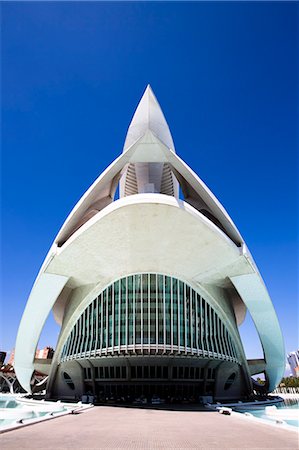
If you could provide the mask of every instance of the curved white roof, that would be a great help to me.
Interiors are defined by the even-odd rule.
[[[173,143],[168,126],[160,107],[152,91],[148,86],[135,113],[129,128],[123,152],[95,181],[78,202],[64,223],[55,240],[60,247],[71,235],[94,215],[113,201],[118,182],[125,173],[129,165],[156,164],[167,164],[171,171],[174,179],[179,181],[186,201],[204,214],[217,224],[237,245],[241,246],[243,241],[240,234],[222,205],[204,183],[185,162],[180,159],[168,145]],[[177,197],[177,187],[173,195]],[[120,191],[124,190],[121,184]]]
[[[15,354],[15,369],[21,385],[29,392],[35,351],[41,331],[47,316],[53,306],[57,317],[62,316],[69,293],[76,287],[102,282],[107,283],[117,276],[121,277],[129,273],[157,271],[188,279],[194,283],[223,286],[234,291],[235,298],[242,299],[251,314],[259,333],[265,356],[266,373],[269,381],[269,390],[274,389],[284,372],[284,345],[277,318],[270,299],[257,268],[238,230],[221,204],[198,176],[176,155],[169,129],[157,100],[148,86],[129,128],[123,152],[99,177],[81,198],[62,226],[45,260],[31,292],[22,319],[17,338]],[[185,198],[184,202],[177,199],[175,195],[164,195],[148,191],[125,197],[113,202],[118,182],[131,165],[138,171],[144,165],[157,164],[151,168],[157,172],[167,165],[174,179],[180,183]],[[234,311],[240,323],[244,314],[239,302]],[[145,169],[140,178],[147,185],[155,185],[146,176]],[[32,327],[28,329],[28,323],[34,323]],[[119,262],[115,266],[115,256]]]

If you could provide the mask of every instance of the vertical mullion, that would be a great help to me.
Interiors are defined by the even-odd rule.
[[[70,347],[71,339],[71,335],[70,333],[68,340],[66,354],[67,358],[69,358],[70,354]]]
[[[141,316],[140,314],[141,320],[141,326],[140,324],[141,332],[141,352],[143,355],[143,274],[141,274],[140,277],[140,294],[141,312]]]
[[[112,286],[112,300],[111,298],[112,304],[112,354],[114,354],[115,336],[114,337],[115,319],[115,291],[114,286],[115,288],[115,283],[113,283]]]
[[[233,356],[237,361],[237,357],[236,353],[235,348],[232,337],[230,336],[229,335],[230,344],[232,349],[233,355]]]
[[[192,316],[193,310],[193,305],[194,291],[190,286],[190,306],[189,310],[190,318],[190,340],[191,350],[191,354],[193,354],[193,314]]]
[[[221,355],[223,356],[224,354],[222,341],[221,334],[221,321],[219,317],[217,315],[217,328],[218,338],[220,346]]]
[[[103,299],[104,295],[103,297],[103,291],[100,296],[101,308],[101,331],[100,348],[100,355],[101,355],[103,348],[103,337],[104,333],[103,326]]]
[[[68,353],[69,355],[67,356],[71,356],[73,353],[72,354],[73,342],[73,338],[74,328],[73,328],[70,334],[70,337],[68,349]]]
[[[77,322],[76,323],[72,330],[71,335],[70,351],[70,355],[74,355],[74,350],[75,338],[74,338],[76,330],[76,326]]]
[[[181,301],[180,294],[180,284],[178,278],[177,281],[177,288],[178,306],[178,351],[180,355],[180,320],[181,304],[180,299]]]
[[[229,335],[227,329],[226,331],[226,337],[227,343],[229,354],[231,360],[233,360],[233,355],[232,353],[230,344],[229,339]]]
[[[85,336],[85,311],[84,309],[82,316],[82,335],[81,333],[82,339],[80,349],[80,354],[82,354],[83,347]]]
[[[94,336],[93,337],[94,333],[94,300],[91,304],[91,315],[90,313],[91,321],[91,336],[89,348],[89,356],[91,356],[92,346],[94,339],[93,340]]]
[[[68,349],[69,353],[70,358],[72,355],[73,337],[73,328],[70,334],[70,338],[69,351]]]
[[[70,356],[73,357],[74,353],[73,348],[74,350],[74,332],[75,334],[74,327],[71,334],[70,354]]]
[[[215,311],[214,310],[214,315],[215,331],[215,337],[217,349],[218,356],[218,358],[221,353],[220,345],[220,341],[218,331],[218,317]]]
[[[163,346],[164,354],[166,351],[166,313],[165,296],[165,275],[163,275],[163,317],[163,327],[164,325],[163,334]]]
[[[209,304],[209,333],[212,350],[213,356],[214,357],[215,350],[214,347],[213,330],[212,325],[212,308]]]
[[[70,333],[68,347],[68,357],[72,356],[71,355],[71,351],[72,339],[72,333]]]
[[[209,337],[208,332],[208,316],[207,312],[208,308],[208,304],[205,300],[205,332],[207,348],[208,353],[208,357],[210,357],[209,353],[210,353]]]
[[[223,333],[223,325],[221,320],[220,325],[221,338],[223,349],[223,353],[226,358],[226,353],[227,353],[224,340]]]
[[[69,350],[71,339],[71,334],[70,334],[66,343],[66,345],[65,356],[68,357],[69,355]]]
[[[63,346],[60,356],[60,361],[64,361],[63,360],[65,353],[66,348],[67,340],[66,340]]]
[[[156,274],[155,273],[156,291],[156,353],[158,353],[159,337],[159,313],[158,296],[158,275]]]
[[[121,348],[121,312],[121,282],[122,281],[118,280],[118,289],[119,295],[118,299],[119,303],[118,316],[118,338],[119,352],[120,354]]]
[[[195,291],[195,313],[196,321],[195,319],[196,335],[196,345],[197,353],[199,356],[199,351],[198,338],[199,340],[198,331],[199,322],[198,319],[198,295]]]
[[[185,355],[187,352],[187,316],[186,299],[186,285],[184,282],[183,286],[184,286],[183,292],[184,300],[184,326],[185,344]]]
[[[77,322],[78,326],[78,339],[75,346],[75,354],[79,354],[80,352],[80,348],[82,336],[82,322],[83,318],[82,317],[82,313],[81,315]]]
[[[126,352],[128,352],[128,326],[129,328],[128,319],[128,275],[126,278],[126,298],[126,305],[125,322],[125,338],[126,348]]]
[[[133,349],[135,353],[136,331],[135,333],[136,322],[135,324],[136,317],[135,319],[136,313],[136,275],[133,275]]]
[[[64,361],[67,356],[67,350],[69,343],[69,337],[70,339],[69,335],[67,339],[65,342],[62,353],[61,354],[60,360],[63,361]]]
[[[224,332],[226,344],[227,349],[229,358],[231,361],[232,357],[231,350],[229,345],[228,338],[228,334],[226,329],[225,328]]]
[[[232,358],[235,359],[235,353],[233,347],[232,340],[230,335],[228,335],[230,349],[231,349]]]
[[[213,309],[212,314],[213,312],[213,332],[214,340],[216,347],[217,357],[219,354],[219,350],[218,339],[216,327],[216,313]]]
[[[60,362],[63,361],[66,349],[67,340],[68,340],[67,338],[63,346],[60,356]]]
[[[171,353],[173,353],[173,333],[174,335],[173,326],[173,279],[171,276],[170,281],[170,287],[171,305],[171,324],[170,328],[171,334]]]
[[[232,342],[234,353],[235,355],[235,357],[238,361],[238,356],[236,347],[234,343],[235,342]]]
[[[234,359],[234,355],[232,349],[230,337],[229,333],[227,332],[228,343],[230,352],[231,359]]]
[[[90,337],[89,328],[90,322],[89,305],[86,309],[87,316],[86,323],[86,340],[84,348],[84,354],[86,354],[88,345],[89,337]]]
[[[203,315],[203,300],[201,295],[200,297],[200,335],[201,345],[202,355],[205,356],[205,349],[203,341],[203,322],[204,324]]]
[[[232,339],[230,336],[231,347],[232,345],[233,354],[235,359],[238,360],[238,358],[234,344]]]
[[[77,329],[76,333],[78,333],[78,339],[74,341],[72,348],[72,353],[75,354],[79,353],[80,333],[79,335],[80,327],[79,329],[80,322],[78,319],[76,323]],[[82,323],[82,314],[80,317]],[[81,326],[82,328],[82,325]]]
[[[86,332],[86,318],[87,314],[86,307],[83,313],[82,320],[82,335],[83,333],[82,345],[80,349],[80,353],[84,353],[85,346]]]
[[[149,352],[150,354],[150,324],[151,324],[150,320],[151,316],[150,311],[150,307],[151,301],[150,303],[151,297],[151,291],[150,289],[151,285],[150,274],[147,275],[148,285],[148,338]]]
[[[212,312],[213,326],[213,339],[214,337],[215,350],[217,354],[217,358],[219,353],[218,342],[216,330],[216,314],[213,308]]]
[[[77,321],[74,327],[73,326],[72,335],[72,342],[70,348],[72,356],[73,354],[74,356],[74,351],[76,340],[77,328],[76,330]]]
[[[95,345],[95,355],[96,357],[96,353],[98,348],[98,327],[99,323],[98,325],[99,309],[99,305],[98,298],[99,298],[97,295],[96,304],[96,328]]]
[[[108,315],[109,309],[109,303],[108,288],[105,289],[106,295],[106,347],[105,352],[107,356],[108,351],[109,339],[109,313]]]
[[[225,327],[224,328],[224,333],[225,341],[225,345],[227,350],[227,354],[229,357],[230,359],[230,353],[228,345],[227,336],[227,331]]]

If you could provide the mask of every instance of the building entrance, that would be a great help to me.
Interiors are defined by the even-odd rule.
[[[209,383],[208,392],[207,391],[207,387],[203,381],[196,383],[186,383],[182,384],[149,382],[145,383],[96,383],[95,388],[95,392],[98,402],[119,403],[131,403],[143,397],[144,402],[150,403],[154,399],[160,398],[159,399],[168,403],[178,403],[185,402],[187,403],[198,402],[199,397],[203,395],[213,395],[214,383]],[[86,391],[92,391],[92,386],[88,383],[85,384]]]

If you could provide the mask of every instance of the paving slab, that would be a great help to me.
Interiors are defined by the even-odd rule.
[[[18,449],[61,450],[124,449],[260,449],[266,449],[295,450],[299,449],[297,433],[271,426],[251,422],[250,419],[233,416],[225,416],[213,411],[171,411],[161,410],[120,408],[101,406],[77,415],[68,415],[45,422],[32,425],[0,435],[0,450]]]

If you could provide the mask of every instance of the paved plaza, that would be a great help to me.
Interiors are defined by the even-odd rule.
[[[0,448],[4,450],[15,449],[63,450],[68,449],[76,450],[103,449],[215,449],[278,449],[283,450],[292,449],[298,449],[298,437],[296,433],[261,424],[251,423],[250,419],[231,416],[224,416],[214,411],[173,411],[129,408],[103,407],[96,407],[91,410],[77,415],[69,415],[8,432],[0,435]]]

